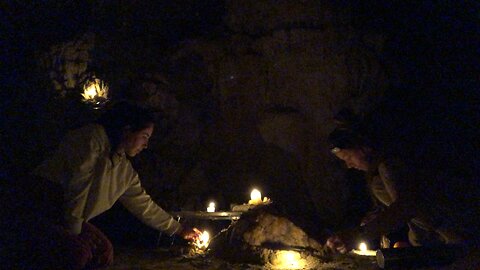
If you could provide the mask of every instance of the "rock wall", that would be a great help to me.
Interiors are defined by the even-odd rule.
[[[92,54],[95,44],[95,35],[92,33],[85,33],[74,40],[62,43],[52,46],[48,52],[40,53],[38,57],[39,63],[42,70],[46,70],[55,90],[62,96],[66,96],[69,91],[74,91],[75,88],[81,86],[81,83],[86,79],[89,74],[87,69],[93,58]]]
[[[197,91],[208,92],[218,109],[218,114],[209,125],[217,133],[210,146],[221,145],[229,150],[205,147],[209,157],[218,156],[211,163],[223,162],[220,175],[230,175],[219,182],[221,186],[234,185],[233,192],[246,191],[252,184],[260,184],[279,199],[288,197],[291,204],[307,205],[313,203],[318,213],[327,219],[338,220],[342,218],[349,194],[342,170],[329,154],[326,138],[334,126],[332,118],[342,107],[349,107],[360,114],[365,113],[381,96],[387,85],[386,76],[379,59],[381,44],[374,46],[365,40],[370,39],[341,23],[321,22],[315,15],[288,11],[297,4],[283,3],[278,5],[265,1],[258,2],[250,1],[240,3],[232,1],[226,20],[233,33],[226,37],[214,40],[191,40],[185,43],[172,59],[173,63],[188,62],[196,68],[195,78],[191,78],[185,70],[178,70],[176,75],[181,85],[190,85],[187,90],[194,96]],[[205,80],[212,84],[210,89],[199,90]],[[280,177],[275,162],[281,164],[285,165]],[[303,10],[306,2],[298,3],[297,9]],[[257,14],[265,12],[271,15],[265,17]],[[207,140],[214,138],[204,134]]]
[[[153,48],[147,48],[148,58],[137,51],[126,57],[143,63],[130,66],[120,60],[111,60],[128,52],[127,40],[123,40],[122,46],[116,46],[118,36],[96,39],[94,34],[86,34],[73,41],[56,46],[40,59],[49,74],[55,88],[63,95],[69,91],[77,91],[83,78],[96,70],[89,64],[93,61],[107,73],[112,86],[110,90],[119,97],[127,97],[165,113],[166,119],[158,124],[149,149],[134,162],[149,193],[167,209],[204,209],[209,200],[216,200],[218,209],[228,210],[230,204],[247,202],[252,186],[258,186],[264,194],[291,211],[305,217],[334,223],[343,219],[349,196],[344,171],[329,153],[326,137],[333,128],[333,115],[345,106],[361,114],[367,112],[387,87],[387,79],[380,60],[382,37],[362,34],[350,26],[348,12],[316,1],[226,1],[225,31],[220,37],[189,39],[171,52],[155,54]],[[93,59],[95,55],[102,55],[103,59]],[[136,71],[135,66],[143,68]]]

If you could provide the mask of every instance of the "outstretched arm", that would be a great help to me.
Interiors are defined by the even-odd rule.
[[[138,175],[137,173],[134,177],[131,185],[119,199],[122,204],[135,216],[146,224],[154,228],[165,232],[170,235],[172,235],[178,232],[182,231],[182,226],[173,217],[154,202],[141,185]]]

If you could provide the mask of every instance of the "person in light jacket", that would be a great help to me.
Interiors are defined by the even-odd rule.
[[[407,225],[409,229],[408,234],[409,245],[416,246],[427,246],[443,244],[464,244],[467,239],[474,239],[474,232],[479,225],[469,217],[475,216],[476,208],[471,206],[468,202],[460,203],[469,200],[468,189],[464,189],[462,195],[453,192],[460,184],[439,174],[425,173],[418,169],[413,170],[398,158],[392,158],[382,157],[367,141],[359,132],[348,128],[337,128],[330,135],[331,152],[338,158],[344,162],[347,167],[366,172],[367,176],[367,187],[381,210],[371,212],[364,217],[359,226],[349,232],[341,232],[331,236],[326,243],[332,250],[344,253],[355,247],[355,242],[361,240],[372,241],[392,232],[401,227]],[[449,200],[444,198],[458,198],[455,200]],[[460,200],[463,196],[466,200]],[[449,186],[454,188],[445,188]]]
[[[54,154],[34,170],[34,175],[58,184],[62,187],[63,195],[63,214],[60,225],[64,231],[64,237],[58,245],[64,252],[68,267],[74,269],[82,269],[86,267],[102,267],[110,265],[113,260],[113,251],[112,244],[102,232],[88,221],[108,210],[119,200],[132,214],[149,226],[171,235],[177,234],[188,240],[192,240],[199,236],[199,231],[194,228],[184,227],[154,202],[141,185],[138,173],[134,170],[128,157],[134,157],[146,148],[154,130],[154,118],[152,113],[142,107],[121,101],[105,112],[96,123],[90,124],[69,132]]]

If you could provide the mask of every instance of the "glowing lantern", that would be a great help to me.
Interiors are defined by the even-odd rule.
[[[85,102],[90,103],[96,106],[102,105],[104,103],[108,100],[108,92],[109,88],[108,87],[104,82],[97,78],[94,78],[93,80],[87,81],[83,87],[84,92],[82,94],[83,97]]]
[[[214,202],[210,202],[208,207],[207,208],[207,212],[215,212],[215,204]]]

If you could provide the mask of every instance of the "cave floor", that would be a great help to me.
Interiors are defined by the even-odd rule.
[[[167,248],[148,248],[116,247],[115,252],[115,259],[113,264],[107,270],[179,270],[203,270],[207,269],[224,270],[245,270],[249,269],[256,270],[267,270],[273,268],[266,266],[236,263],[231,263],[221,259],[210,256],[201,256],[191,257],[172,254]],[[358,256],[346,255],[340,255],[335,258],[314,268],[308,269],[329,270],[349,270],[353,269],[366,270],[377,270],[381,269],[376,265],[374,258],[366,259],[363,257],[359,259]],[[417,270],[447,270],[460,269],[465,270],[467,269],[478,270],[478,262],[477,259],[474,267],[471,263],[458,265],[455,263],[449,266],[424,268],[414,268]]]
[[[168,269],[189,270],[207,269],[230,270],[244,270],[248,269],[257,270],[273,269],[271,267],[251,264],[231,263],[221,259],[210,256],[199,256],[193,257],[174,255],[167,249],[163,248],[124,248],[120,247],[115,249],[115,259],[113,265],[107,268],[109,270],[156,270]],[[323,264],[319,267],[313,269],[343,270],[350,269],[363,269],[367,270],[378,269],[373,260],[357,260],[349,256],[341,256],[344,257]]]

